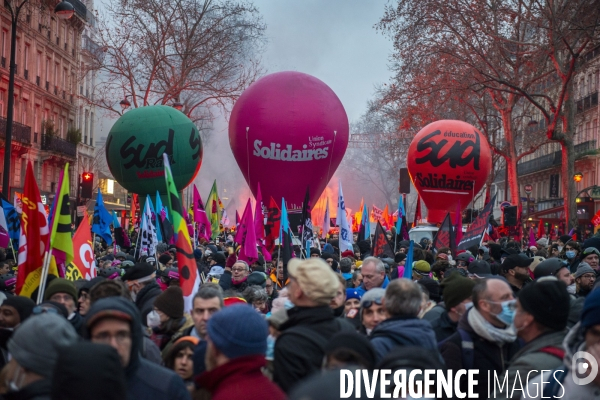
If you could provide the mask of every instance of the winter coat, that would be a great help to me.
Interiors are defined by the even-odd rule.
[[[488,371],[495,371],[499,376],[505,370],[510,359],[518,352],[520,345],[517,341],[500,346],[481,337],[472,329],[468,322],[467,317],[468,313],[465,313],[458,324],[458,328],[463,330],[470,334],[474,347],[473,369],[479,369],[478,380],[478,384],[473,387],[474,393],[479,394],[479,398],[487,398],[488,380]],[[447,369],[452,370],[454,374],[461,369],[466,369],[467,367],[463,365],[463,357],[462,340],[459,332],[456,332],[439,345],[440,352],[445,362]],[[462,391],[466,392],[468,388],[466,375],[462,377],[460,385]]]
[[[190,395],[186,388],[182,379],[175,372],[150,362],[140,356],[140,352],[144,336],[139,314],[136,308],[130,301],[117,297],[98,300],[91,308],[86,317],[86,322],[97,314],[106,310],[116,310],[131,316],[131,350],[129,363],[125,368],[128,398],[133,399],[156,400],[190,400]],[[91,333],[84,323],[83,336],[89,340]]]
[[[51,381],[48,379],[44,379],[39,381],[34,382],[24,387],[20,390],[16,392],[11,392],[0,395],[0,399],[5,400],[51,400]]]
[[[235,285],[232,279],[232,275],[231,271],[225,270],[221,276],[219,280],[219,285],[224,291],[229,290],[233,290],[237,291],[241,293],[249,286],[247,282],[247,277],[242,280]]]
[[[437,343],[433,329],[430,323],[414,317],[393,317],[382,322],[373,329],[370,336],[370,341],[376,351],[377,361],[381,361],[390,351],[397,347],[408,346],[414,346],[437,350]]]
[[[177,340],[185,335],[186,330],[191,329],[195,326],[189,314],[186,313],[182,319],[181,324],[175,333],[172,334],[169,339],[164,345],[161,350],[161,355],[164,361],[170,350],[173,345]]]
[[[434,331],[436,338],[437,342],[439,343],[451,336],[457,331],[458,323],[451,320],[449,316],[447,311],[444,310],[442,314],[436,319],[430,322]]]
[[[315,372],[320,371],[325,351],[325,347],[329,339],[335,334],[341,331],[348,332],[355,332],[355,328],[343,319],[334,317],[333,312],[327,305],[317,307],[295,307],[288,310],[288,319],[280,327],[281,334],[276,340],[274,350],[274,382],[278,384],[284,392],[288,393],[292,387],[302,379]]]
[[[256,400],[261,400],[265,399],[274,400],[283,400],[286,398],[284,393],[278,387],[262,374],[261,368],[266,365],[266,361],[263,355],[252,355],[232,359],[227,363],[209,371],[205,372],[195,379],[201,388],[211,393],[211,400],[229,400],[233,399]]]
[[[528,381],[527,376],[532,370],[537,370],[539,373],[531,373],[530,378],[537,375],[543,370],[552,370],[561,366],[563,362],[562,358],[544,351],[539,350],[551,347],[555,349],[562,350],[562,343],[567,331],[553,331],[542,335],[529,342],[516,353],[511,360],[508,368],[502,377],[501,382],[508,376],[508,387],[512,389],[514,382],[519,380],[524,384]],[[522,393],[521,391],[515,391],[512,393],[503,391],[501,395],[499,391],[495,399],[519,399]]]
[[[279,291],[286,287],[289,283],[289,277],[285,282],[285,284],[282,280],[278,280],[276,274],[276,272],[274,272],[270,274],[270,276],[271,280],[275,283],[276,287],[277,290]]]
[[[552,398],[552,393],[547,394],[543,393],[546,386],[552,384],[557,386],[556,396],[562,396],[562,399],[575,400],[600,400],[600,387],[593,382],[586,385],[581,385],[575,384],[573,377],[572,364],[572,358],[575,353],[579,351],[585,351],[584,340],[584,331],[578,323],[567,334],[563,341],[562,346],[565,350],[565,354],[562,364],[555,369],[566,371],[566,373],[561,381],[562,388],[558,385],[553,377],[554,372],[545,372],[529,380],[525,393],[532,395],[525,398],[530,399]]]
[[[442,314],[446,312],[445,306],[443,302],[442,302],[440,303],[439,303],[423,315],[422,319],[427,321],[432,322],[440,318]]]
[[[159,294],[163,293],[159,286],[154,280],[142,288],[136,297],[135,304],[138,309],[140,313],[141,323],[143,326],[147,326],[147,316],[153,309],[154,301]]]
[[[363,282],[363,284],[359,285],[356,289],[361,297],[367,292]],[[386,275],[385,278],[381,286],[380,287],[384,289],[389,285],[390,281],[388,277]]]

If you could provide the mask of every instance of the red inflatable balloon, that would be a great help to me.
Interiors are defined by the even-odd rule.
[[[441,223],[448,212],[454,214],[460,201],[461,210],[468,207],[474,195],[480,191],[485,183],[491,170],[492,164],[490,148],[486,138],[474,127],[466,122],[454,120],[441,120],[432,123],[423,128],[413,139],[408,150],[407,166],[413,183],[428,208],[427,220],[431,223]]]
[[[311,204],[315,204],[341,161],[348,145],[349,125],[346,113],[338,97],[326,84],[314,77],[303,73],[287,71],[268,75],[258,80],[245,90],[235,104],[229,121],[229,142],[235,158],[250,188],[255,196],[259,182],[263,198],[268,200],[271,195],[278,203],[284,197],[289,210],[301,209],[307,187],[310,191]]]

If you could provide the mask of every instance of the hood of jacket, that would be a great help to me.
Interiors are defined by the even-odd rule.
[[[579,322],[569,330],[562,343],[564,350],[565,348],[564,365],[569,369],[571,368],[572,358],[575,353],[579,351],[584,351],[586,346],[585,341],[585,333],[583,328]]]
[[[127,377],[132,376],[138,368],[140,360],[140,351],[142,347],[143,335],[141,319],[139,312],[134,304],[126,299],[119,297],[110,297],[99,300],[93,304],[86,316],[84,322],[82,329],[83,337],[89,340],[91,339],[91,333],[88,323],[99,314],[106,313],[106,318],[110,317],[110,312],[114,311],[127,314],[131,319],[130,323],[131,333],[131,346],[130,359],[129,363],[125,369],[125,373]]]
[[[371,340],[378,338],[386,338],[390,339],[399,345],[413,345],[433,349],[437,349],[437,343],[433,329],[430,322],[416,318],[394,317],[382,322],[374,328],[371,334]]]

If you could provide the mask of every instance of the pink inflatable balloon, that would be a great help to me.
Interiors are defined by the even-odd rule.
[[[338,97],[326,84],[314,77],[303,73],[287,71],[268,75],[258,80],[245,90],[235,104],[229,121],[229,135],[230,145],[237,162],[254,195],[260,182],[262,195],[268,205],[269,195],[278,203],[285,198],[289,210],[301,209],[307,186],[310,190],[311,204],[315,204],[342,160],[348,144],[349,126],[347,115]]]

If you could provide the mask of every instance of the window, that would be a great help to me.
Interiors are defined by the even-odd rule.
[[[54,76],[54,82],[55,86],[58,86],[59,84],[59,80],[58,82],[59,77],[58,74],[59,68],[59,64],[57,63],[55,63]]]
[[[46,82],[49,82],[50,76],[50,60],[48,57],[46,60],[45,74]]]
[[[8,31],[6,30],[2,30],[1,36],[0,41],[1,39],[0,47],[1,45],[1,58],[2,56],[5,60],[7,56],[8,45],[7,41],[8,35]]]
[[[36,57],[36,75],[37,77],[41,77],[41,72],[42,54],[41,52],[37,52]]]
[[[594,93],[593,92],[593,85],[592,74],[590,73],[587,78],[588,84],[588,94]]]
[[[585,96],[585,85],[584,80],[585,79],[581,78],[579,84],[579,96],[580,98]]]
[[[591,140],[591,123],[589,122],[587,122],[585,126],[585,130],[584,139],[586,141]]]
[[[592,135],[591,140],[598,140],[598,119],[594,119],[592,125]]]
[[[27,125],[27,112],[28,104],[27,100],[23,100],[22,104],[21,115],[21,122],[25,125]]]
[[[24,50],[24,70],[28,70],[29,68],[29,57],[30,45],[28,44],[26,44]]]

